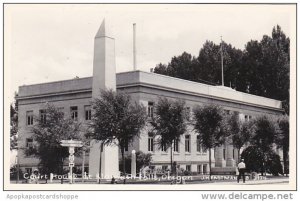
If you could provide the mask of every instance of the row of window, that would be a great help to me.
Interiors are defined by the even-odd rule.
[[[191,153],[191,136],[189,135],[185,135],[185,152]],[[148,134],[148,151],[153,152],[154,152],[154,138],[153,134]],[[197,147],[197,152],[202,153],[207,153],[207,151],[202,148],[200,140],[200,136],[198,134],[197,136],[197,143],[196,141]],[[178,139],[174,141],[173,150],[175,152],[179,152],[179,144],[180,140]],[[165,145],[162,145],[161,147],[161,151],[164,152],[168,151],[167,150]]]
[[[197,165],[197,173],[201,174],[200,173],[206,174],[207,172],[208,174],[208,164],[204,164],[202,165]],[[191,165],[186,165],[185,168],[185,170],[191,172]],[[162,168],[163,171],[167,171],[168,169],[168,165],[163,165]],[[179,169],[179,164],[178,167]]]
[[[70,114],[72,119],[76,121],[78,120],[78,106],[71,106],[70,109]],[[33,120],[34,118],[33,111],[27,111],[26,114],[26,124],[29,125],[33,125]],[[85,106],[84,105],[85,120],[91,120],[91,106],[89,105]],[[154,102],[148,102],[148,108],[147,113],[149,115],[147,116],[152,118],[154,113]],[[40,118],[42,122],[45,122],[46,120],[46,114],[45,110],[40,110]],[[187,117],[189,117],[191,112],[191,108],[189,107],[184,108],[186,109]],[[251,120],[252,116],[248,115],[245,115],[245,121],[249,121]],[[226,113],[230,114],[230,112],[229,110],[225,110]],[[58,109],[62,109],[64,108],[60,108]]]
[[[78,106],[71,106],[70,109],[70,115],[73,120],[76,121],[78,120]],[[26,114],[26,125],[33,125],[34,117],[33,111],[27,111]],[[89,105],[85,105],[84,108],[85,120],[91,120],[91,106]],[[46,114],[46,110],[42,109],[40,110],[39,111],[39,117],[41,121],[41,122],[45,123],[47,115]],[[63,108],[59,108],[59,110],[63,110]]]
[[[151,117],[152,119],[154,112],[154,102],[148,102],[148,117]],[[186,113],[188,118],[189,118],[191,113],[191,109],[190,107],[186,107],[185,110]],[[245,121],[250,121],[252,118],[252,116],[250,115],[245,115],[244,117]],[[228,110],[224,110],[227,115],[232,114],[232,111]]]

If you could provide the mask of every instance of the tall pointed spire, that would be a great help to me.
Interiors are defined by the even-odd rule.
[[[116,90],[116,81],[115,50],[115,44],[114,39],[111,35],[109,27],[107,24],[105,19],[103,19],[102,23],[95,37],[94,44],[94,51],[93,74],[93,89],[92,94],[93,98],[98,98],[100,95],[100,89],[104,90],[107,89],[111,89]]]
[[[95,38],[106,37],[114,38],[112,36],[112,33],[108,26],[106,26],[106,19],[104,18],[99,29],[98,30],[96,35]]]
[[[116,76],[115,53],[115,40],[111,37],[108,26],[106,24],[104,19],[95,37],[94,44],[93,76],[92,95],[93,99],[101,97],[101,90],[110,89],[116,91]],[[100,142],[94,142],[94,140],[90,149],[89,162],[89,174],[94,177],[98,174],[102,175],[107,178],[114,176],[116,179],[119,175],[119,165],[118,146],[104,146],[102,152],[100,152]]]

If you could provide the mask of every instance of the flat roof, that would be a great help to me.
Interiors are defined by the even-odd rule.
[[[121,88],[140,85],[148,87],[158,88],[164,90],[175,90],[181,92],[188,92],[197,95],[229,101],[236,101],[261,106],[270,107],[276,109],[282,109],[281,101],[254,95],[237,91],[228,87],[220,86],[214,86],[200,83],[167,76],[159,74],[137,70],[138,71],[132,71],[117,73],[116,78],[117,88]],[[72,79],[38,84],[20,86],[17,99],[23,99],[54,94],[58,94],[71,92],[73,93],[81,91],[92,91],[92,77],[86,77],[84,78],[76,78]]]

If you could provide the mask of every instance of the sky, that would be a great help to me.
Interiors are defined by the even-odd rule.
[[[237,5],[175,4],[135,5],[118,4],[114,5],[104,4],[93,5],[89,4],[61,4],[57,5],[51,4],[38,5],[22,4],[6,4],[4,11],[4,42],[5,76],[9,76],[9,84],[8,92],[10,100],[13,100],[14,92],[18,92],[18,86],[69,79],[80,77],[92,76],[93,59],[94,37],[104,18],[111,31],[112,35],[115,39],[116,71],[120,72],[133,70],[133,23],[136,23],[137,57],[137,69],[148,71],[159,63],[168,63],[173,56],[178,56],[185,51],[197,56],[206,39],[220,44],[220,35],[226,43],[229,43],[240,49],[244,49],[246,43],[251,40],[260,40],[264,34],[270,35],[273,27],[279,24],[287,36],[291,35],[294,29],[295,5]]]

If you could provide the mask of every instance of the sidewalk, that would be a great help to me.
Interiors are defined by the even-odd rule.
[[[239,184],[236,179],[225,180],[221,180],[213,179],[212,181],[208,180],[200,180],[196,177],[191,180],[186,180],[184,185],[272,185],[277,184],[281,185],[288,184],[289,182],[289,177],[286,177],[281,176],[277,177],[269,177],[265,179],[257,180],[246,180],[245,184],[241,179]],[[125,185],[151,185],[155,184],[162,185],[170,185],[172,181],[173,180],[163,180],[159,181],[155,180],[150,180],[146,181],[140,180],[127,180]],[[102,179],[101,184],[98,184],[97,180],[88,180],[83,183],[82,184],[81,180],[77,180],[74,184],[78,185],[79,184],[83,185],[85,184],[104,185],[110,184],[109,180],[105,181],[103,180]],[[48,180],[48,184],[56,184],[60,184],[61,180],[56,180],[51,183]],[[119,180],[116,185],[118,185],[123,184],[123,180]],[[69,184],[69,180],[64,180],[64,184]],[[45,181],[40,181],[39,184],[45,184]],[[181,184],[176,184],[179,185],[183,185]],[[11,182],[14,183],[16,182]]]
[[[224,181],[220,182],[216,181],[207,183],[198,183],[200,182],[190,183],[193,184],[199,184],[216,185],[269,185],[280,184],[278,185],[288,184],[289,182],[289,178],[287,177],[283,178],[284,177],[280,178],[274,178],[268,179],[270,178],[263,180],[247,180],[244,184],[242,180],[240,180],[240,183],[237,183],[237,181]]]

